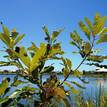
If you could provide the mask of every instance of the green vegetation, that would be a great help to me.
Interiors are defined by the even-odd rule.
[[[82,38],[77,32],[78,31],[74,31],[70,33],[71,41],[70,39],[70,44],[76,47],[78,51],[72,53],[79,53],[83,59],[82,60],[80,64],[74,70],[72,67],[72,62],[70,59],[63,57],[64,53],[64,51],[62,50],[60,42],[57,41],[57,37],[62,33],[64,29],[57,30],[52,32],[52,34],[51,34],[46,26],[43,27],[43,30],[46,36],[45,37],[46,43],[40,43],[40,47],[37,47],[35,43],[32,42],[31,46],[27,48],[23,46],[18,47],[18,43],[23,39],[25,35],[23,34],[20,35],[15,28],[10,32],[7,27],[3,24],[1,23],[3,31],[3,32],[0,33],[0,37],[1,41],[5,44],[5,50],[6,54],[4,57],[8,60],[6,61],[0,61],[0,66],[14,66],[18,69],[14,78],[14,82],[10,83],[10,78],[4,78],[1,83],[0,86],[0,106],[4,107],[4,105],[11,106],[23,106],[27,104],[21,102],[22,100],[26,100],[29,102],[27,106],[44,107],[58,107],[62,105],[69,107],[70,105],[69,98],[70,92],[72,96],[74,94],[79,94],[79,91],[74,88],[72,84],[84,89],[84,87],[80,84],[74,81],[68,81],[69,76],[72,75],[78,78],[83,82],[85,83],[85,81],[82,81],[81,77],[82,73],[79,69],[79,68],[83,63],[85,61],[99,62],[99,63],[103,62],[104,59],[107,59],[107,56],[97,55],[96,53],[96,49],[94,49],[95,45],[102,43],[107,42],[107,27],[105,27],[105,25],[106,17],[103,17],[98,14],[96,14],[94,18],[94,22],[92,24],[91,22],[86,16],[85,21],[86,24],[82,21],[79,22],[79,26],[86,36],[87,39]],[[53,64],[51,64],[47,66],[44,64],[49,60],[60,60],[63,67],[61,71],[64,77],[64,80],[62,81],[57,78],[58,74],[58,73],[54,71],[54,67]],[[25,79],[29,81],[31,83],[35,85],[35,87],[25,86],[21,88],[16,90],[10,95],[6,94],[11,90],[12,87],[16,87],[20,84],[26,84],[26,82],[18,79],[19,76],[21,76]],[[82,107],[94,107],[93,103],[89,101],[86,104],[85,100],[82,104]],[[48,73],[49,77],[44,82],[43,80],[43,76]],[[65,86],[69,88],[68,90],[65,90]],[[30,103],[34,105],[29,105]],[[100,106],[103,107],[105,106]]]

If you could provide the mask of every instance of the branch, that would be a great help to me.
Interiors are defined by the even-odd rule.
[[[78,69],[83,63],[90,54],[92,50],[93,46],[94,48],[95,35],[93,38],[92,45],[90,51],[86,54],[84,58],[74,71],[78,70]],[[73,71],[74,70],[70,70],[70,71],[63,81],[59,84],[59,86],[63,85],[63,84],[68,78]]]

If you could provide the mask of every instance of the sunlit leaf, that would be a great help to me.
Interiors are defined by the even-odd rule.
[[[78,31],[74,31],[70,33],[70,37],[74,40],[73,41],[80,45],[82,42],[82,38],[81,40],[80,35],[76,32]]]
[[[85,34],[90,41],[90,37],[91,33],[88,27],[81,21],[80,20],[79,25],[81,29]]]
[[[9,48],[10,44],[10,40],[8,36],[3,33],[0,33],[0,38]]]
[[[30,59],[25,48],[24,47],[20,47],[19,57],[22,62],[28,67],[30,66]]]
[[[73,72],[73,76],[74,76],[78,77],[82,75],[83,73],[78,70],[76,70]]]
[[[46,45],[43,43],[42,42],[39,49],[38,49],[33,57],[31,62],[30,63],[30,70],[31,72],[37,68],[40,63],[40,61],[44,56],[46,52]]]
[[[94,35],[99,33],[103,30],[106,19],[106,17],[102,17],[98,14],[96,14],[96,16],[94,18],[94,24],[93,31]]]
[[[26,35],[23,34],[21,35],[19,35],[16,39],[14,45],[16,45],[20,40],[21,42],[22,38]]]
[[[32,45],[27,49],[30,51],[34,51],[35,53],[38,49],[38,48],[32,41]]]
[[[52,40],[54,41],[57,37],[63,30],[62,28],[61,30],[57,31],[53,31],[52,36]]]
[[[88,26],[91,31],[93,30],[93,25],[87,16],[86,18],[85,16],[85,22],[86,22]]]

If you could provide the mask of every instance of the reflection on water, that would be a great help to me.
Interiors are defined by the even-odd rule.
[[[75,77],[71,77],[70,76],[69,81],[75,81],[79,83],[83,86],[87,88],[85,89],[81,89],[74,85],[75,88],[81,91],[84,97],[84,98],[88,99],[86,98],[95,98],[96,96],[99,92],[99,88],[101,88],[103,92],[106,91],[107,91],[107,78],[100,78],[96,77],[98,78],[90,77],[84,77],[85,81],[86,80],[90,82],[87,84],[84,83]],[[11,82],[12,82],[15,75],[0,75],[0,83],[4,77],[10,77],[11,78]],[[29,83],[27,84],[19,85],[19,87],[16,88],[19,89],[17,88],[22,88],[24,86],[28,86],[26,85],[37,87],[33,84]],[[10,94],[11,94],[14,89],[15,91],[16,87],[12,87]],[[63,77],[61,76],[58,77],[62,80],[63,80]],[[24,80],[21,76],[20,79],[20,80]],[[44,77],[44,80],[46,80],[46,77],[48,76]],[[66,86],[65,88],[67,88]]]

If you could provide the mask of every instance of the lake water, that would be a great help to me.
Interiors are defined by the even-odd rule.
[[[74,85],[74,88],[80,91],[81,92],[82,92],[83,97],[86,99],[96,99],[98,96],[100,91],[102,91],[103,94],[106,93],[107,89],[107,78],[100,78],[96,77],[98,78],[92,77],[82,77],[87,81],[89,81],[89,83],[87,84],[84,83],[75,77],[71,77],[70,76],[69,81],[75,81],[82,85],[83,86],[87,88],[83,89],[82,89]],[[12,79],[11,80],[12,82],[15,75],[0,75],[0,83],[4,77],[8,77]],[[17,88],[17,89],[20,88],[24,86],[28,86],[27,85],[31,86],[36,87],[34,84],[28,83],[27,84],[19,85]],[[12,87],[12,88],[9,94],[11,94],[14,89],[15,91],[16,87]],[[61,76],[59,76],[60,80],[63,80],[63,77]],[[21,77],[18,79],[23,80],[25,80]],[[66,87],[65,87],[66,89],[68,88]],[[44,79],[45,81],[45,76]]]

